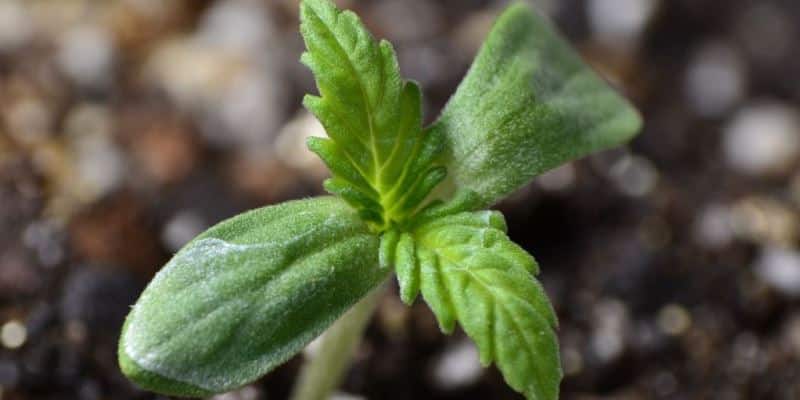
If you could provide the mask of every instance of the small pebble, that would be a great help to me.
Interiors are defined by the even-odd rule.
[[[736,50],[730,44],[715,42],[703,44],[693,57],[688,68],[686,80],[686,90],[690,104],[699,115],[709,117],[719,116],[737,103],[744,96],[746,83],[746,67],[745,62]]]
[[[303,350],[303,356],[309,360],[314,358],[318,354],[322,347],[323,342],[327,332],[323,332],[323,333],[309,343]]]
[[[587,10],[590,26],[597,40],[604,44],[617,48],[624,48],[634,44],[658,6],[658,0],[590,0],[587,5]]]
[[[214,2],[202,18],[196,37],[199,42],[212,43],[230,51],[241,53],[257,52],[269,47],[276,38],[268,8],[264,7],[262,3],[258,1],[227,0]]]
[[[0,330],[0,342],[2,342],[3,346],[9,349],[16,349],[24,345],[27,339],[27,330],[24,324],[16,320],[12,320],[5,323]]]
[[[302,111],[288,122],[279,132],[274,145],[275,151],[275,157],[285,164],[302,171],[310,177],[321,179],[328,175],[327,168],[318,156],[309,150],[306,144],[309,137],[327,137],[326,131],[322,125],[314,115],[307,111]]]
[[[5,0],[0,2],[0,52],[9,52],[17,50],[29,42],[34,37],[34,26],[27,9],[23,6],[23,2],[16,0]]]
[[[61,37],[57,57],[58,64],[64,73],[78,85],[93,89],[101,89],[112,82],[112,71],[115,50],[109,33],[94,25],[73,27]]]
[[[786,247],[792,246],[800,236],[800,215],[796,214],[789,205],[770,197],[763,197],[755,196],[742,199],[731,208],[731,225],[737,237],[765,245]]]
[[[612,178],[621,192],[632,197],[643,197],[651,193],[655,188],[658,182],[659,174],[653,163],[643,157],[627,155],[621,158],[612,166],[610,171]]]
[[[126,177],[127,167],[127,161],[123,152],[112,138],[113,125],[112,121],[114,117],[107,105],[91,104],[78,104],[66,115],[65,128],[75,159],[75,168],[78,176],[80,187],[79,195],[88,201],[107,194],[121,185]]]
[[[78,175],[85,187],[83,193],[87,200],[101,197],[111,192],[122,184],[126,175],[126,162],[123,154],[114,143],[105,138],[99,137],[95,138],[85,138],[76,143],[77,169]]]
[[[724,140],[723,145],[726,161],[734,169],[743,173],[755,176],[763,176],[782,173],[791,167],[800,155],[800,113],[793,107],[778,103],[751,105],[739,111],[728,124],[724,131]]]
[[[464,340],[447,348],[434,362],[432,371],[435,384],[440,388],[444,390],[453,390],[467,386],[477,381],[483,373],[483,369],[480,363],[479,357],[479,353],[474,343],[468,340]]]
[[[176,252],[197,235],[203,232],[208,226],[201,216],[191,211],[185,210],[179,212],[168,221],[162,232],[161,239],[165,246],[172,252]]]
[[[800,296],[800,251],[774,247],[768,247],[763,249],[755,262],[754,268],[757,276],[770,286],[786,296],[792,297],[796,297]]]
[[[537,179],[537,183],[545,190],[550,191],[565,191],[572,187],[576,179],[576,172],[573,164],[569,163],[540,175]]]
[[[246,147],[256,145],[267,145],[274,135],[284,117],[284,109],[287,108],[283,100],[286,96],[280,75],[266,67],[259,66],[254,64],[249,71],[242,73],[233,80],[222,98],[218,115],[220,122],[236,137],[238,147]],[[209,129],[217,129],[214,125],[206,126],[207,135]],[[271,71],[265,75],[264,70]]]
[[[696,216],[694,224],[694,239],[701,245],[709,249],[718,250],[727,246],[733,241],[735,233],[733,227],[732,215],[729,207],[719,204],[712,204],[703,208]]]
[[[590,343],[592,351],[599,361],[606,363],[612,362],[622,355],[625,349],[626,343],[626,332],[630,324],[627,309],[623,303],[615,299],[605,299],[598,302],[594,307],[592,311],[592,320],[593,330]]]
[[[147,75],[157,85],[164,88],[175,103],[181,108],[194,114],[200,125],[200,129],[208,143],[220,148],[247,147],[267,142],[276,131],[283,116],[285,93],[284,83],[279,76],[276,67],[270,63],[262,63],[251,54],[221,51],[215,44],[203,43],[189,36],[161,44],[153,53],[147,65]],[[256,54],[264,54],[265,49],[259,49]]]
[[[563,370],[566,376],[574,376],[580,374],[583,369],[583,357],[579,350],[573,347],[564,347],[561,352],[561,358]]]
[[[675,304],[670,304],[660,309],[658,316],[658,324],[661,331],[672,336],[678,336],[684,334],[691,326],[691,315],[686,309],[679,305]]]

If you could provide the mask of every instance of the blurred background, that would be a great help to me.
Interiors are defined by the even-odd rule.
[[[638,105],[647,120],[644,132],[627,147],[595,155],[547,173],[497,208],[506,213],[512,238],[539,258],[544,283],[559,314],[564,399],[800,399],[800,78],[800,3],[795,0],[539,0],[535,5],[552,19],[592,65]],[[297,0],[0,0],[0,399],[166,399],[133,388],[117,371],[116,342],[123,317],[146,283],[177,249],[211,224],[250,208],[320,193],[326,170],[303,146],[305,136],[322,134],[321,126],[299,105],[303,94],[315,91],[311,74],[297,62],[303,47],[298,33]],[[475,349],[461,332],[445,338],[424,303],[406,308],[394,294],[384,299],[344,384],[341,399],[518,399],[494,369],[480,369]],[[345,0],[337,3],[356,10],[376,34],[395,43],[404,75],[423,84],[427,119],[432,120],[459,83],[504,0]],[[257,383],[217,400],[285,399],[301,363],[301,355]]]

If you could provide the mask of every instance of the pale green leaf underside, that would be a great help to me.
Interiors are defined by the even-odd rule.
[[[394,50],[388,41],[375,41],[353,12],[339,10],[328,0],[304,0],[301,5],[301,30],[308,50],[301,59],[313,71],[321,97],[307,96],[303,104],[318,117],[331,139],[312,138],[308,146],[321,157],[332,171],[333,178],[326,183],[326,190],[340,196],[360,211],[361,217],[383,229],[393,222],[402,222],[419,207],[436,184],[444,178],[444,168],[433,166],[432,162],[441,151],[441,141],[438,135],[424,135],[422,128],[421,93],[416,85],[401,78]]]
[[[520,187],[542,172],[589,153],[617,145],[629,139],[639,131],[642,122],[635,109],[613,90],[586,65],[566,41],[559,36],[545,19],[521,3],[514,4],[499,18],[466,77],[446,106],[440,118],[429,130],[445,137],[444,163],[448,170],[448,177],[440,190],[443,195],[469,190],[481,195],[483,205],[493,204]]]
[[[545,400],[557,400],[561,375],[557,338],[554,331],[557,321],[542,286],[533,277],[539,270],[533,258],[505,235],[505,225],[502,215],[492,210],[470,213],[462,213],[437,219],[416,228],[413,232],[400,234],[392,257],[395,265],[402,299],[410,304],[420,292],[436,316],[443,331],[451,333],[457,320],[477,345],[482,363],[486,365],[494,361],[510,386],[530,399]]]
[[[329,197],[291,202],[252,211],[223,222],[200,235],[179,252],[157,275],[146,289],[127,318],[120,343],[120,361],[126,375],[147,389],[168,394],[195,395],[224,392],[255,380],[294,355],[387,276],[389,271],[378,269],[378,239],[348,206],[340,200]]]

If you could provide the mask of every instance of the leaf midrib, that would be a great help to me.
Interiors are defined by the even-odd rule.
[[[478,275],[470,267],[451,267],[454,265],[459,265],[460,261],[451,258],[435,248],[432,249],[424,244],[424,239],[420,243],[439,258],[448,262],[450,266],[446,267],[440,262],[436,263],[441,275],[445,278],[449,276],[444,270],[459,272],[469,276],[473,282],[477,283],[487,292],[491,294],[491,302],[501,309],[511,321],[515,329],[528,346],[532,348],[535,343],[531,343],[529,338],[514,317],[514,313],[505,306],[503,302],[497,300],[503,296],[498,296],[498,292],[497,288]],[[534,314],[537,312],[535,307],[522,297],[513,292],[507,293],[501,291],[501,295],[510,297],[528,306]],[[490,352],[493,361],[497,362],[497,358],[496,347],[494,343],[496,336],[496,332],[489,334]],[[458,321],[465,321],[458,308],[454,306],[451,293],[447,293],[448,298]],[[541,381],[538,376],[531,377],[536,381],[535,389],[542,390],[543,386]],[[480,270],[495,270],[503,272],[503,270],[487,267]],[[443,285],[450,292],[449,285],[444,283],[445,279],[443,279]],[[533,354],[528,357],[533,358]]]
[[[380,183],[380,178],[378,174],[379,166],[377,155],[375,140],[375,131],[373,118],[373,114],[371,109],[372,105],[366,92],[365,85],[353,61],[341,42],[333,28],[320,17],[315,10],[311,10],[315,19],[317,19],[330,35],[336,45],[337,52],[344,55],[347,67],[353,75],[358,85],[360,93],[364,101],[369,131],[373,162],[373,177],[363,176],[380,193],[379,185]],[[339,25],[339,18],[345,13],[336,11],[334,15],[336,25]],[[382,68],[380,68],[381,79],[381,83],[384,83],[385,79]],[[383,58],[382,57],[379,50],[379,59]]]

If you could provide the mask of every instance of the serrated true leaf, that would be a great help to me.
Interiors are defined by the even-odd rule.
[[[307,96],[304,103],[324,125],[330,139],[312,138],[308,147],[320,156],[332,172],[334,178],[325,185],[327,190],[341,197],[359,210],[363,218],[383,230],[393,222],[402,223],[419,207],[431,191],[445,177],[444,168],[433,166],[433,161],[440,153],[442,142],[440,135],[422,134],[421,94],[417,85],[401,78],[394,50],[388,41],[376,42],[353,12],[338,10],[330,0],[304,0],[301,5],[301,30],[308,50],[301,59],[314,73],[321,97]]]
[[[436,316],[443,331],[450,333],[458,322],[477,345],[483,365],[495,362],[509,385],[531,400],[557,400],[562,375],[557,340],[554,330],[557,320],[542,287],[532,276],[538,272],[537,264],[529,254],[509,240],[505,233],[505,223],[501,214],[493,210],[451,215],[427,222],[401,237],[394,257],[401,294],[405,302],[410,303],[419,291]]]
[[[446,144],[443,158],[449,174],[441,189],[441,195],[450,195],[454,192],[472,191],[480,195],[484,206],[496,202],[528,182],[538,174],[591,152],[617,145],[629,139],[640,130],[641,119],[633,107],[613,90],[585,64],[572,48],[551,26],[549,22],[522,3],[515,3],[499,18],[469,71],[436,123],[429,129],[431,133],[444,135]]]
[[[349,308],[386,278],[389,272],[378,268],[378,240],[350,207],[338,199],[328,197],[291,202],[252,211],[218,224],[196,238],[175,255],[147,287],[127,318],[119,345],[120,363],[125,374],[144,388],[161,393],[186,396],[198,396],[227,391],[253,381],[293,356]]]

